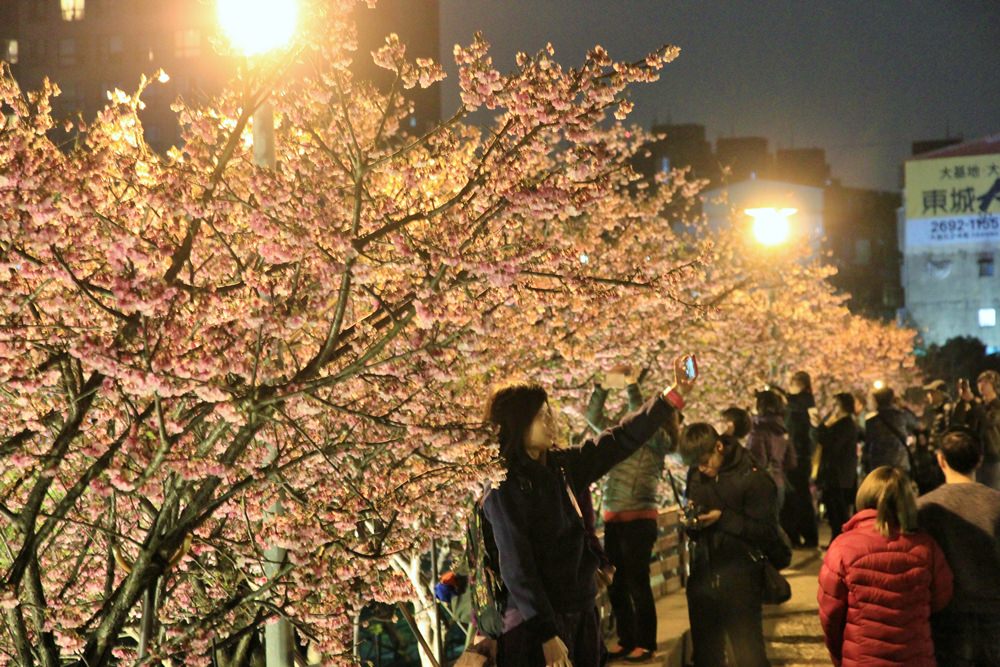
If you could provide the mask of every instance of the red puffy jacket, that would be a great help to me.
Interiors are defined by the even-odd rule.
[[[923,667],[936,665],[929,621],[931,613],[941,610],[951,599],[953,588],[952,573],[939,546],[929,535],[922,533],[894,533],[888,538],[881,535],[875,526],[876,510],[862,510],[845,524],[843,532],[831,543],[820,572],[818,597],[820,616],[828,648],[835,665],[848,667],[854,665]]]

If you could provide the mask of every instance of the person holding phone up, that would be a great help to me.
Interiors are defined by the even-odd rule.
[[[644,444],[685,405],[683,397],[695,382],[686,374],[684,358],[674,359],[674,384],[655,395],[615,426],[588,440],[579,448],[567,450],[555,448],[556,428],[546,389],[535,383],[510,384],[494,391],[487,405],[487,420],[498,427],[500,452],[508,477],[485,496],[484,511],[494,534],[499,554],[501,578],[508,591],[503,633],[498,641],[497,661],[498,667],[598,667],[601,653],[595,605],[598,558],[586,544],[586,531],[575,496]]]
[[[619,645],[610,654],[611,660],[622,659],[628,662],[644,662],[651,659],[656,650],[657,620],[655,603],[650,580],[650,557],[657,537],[658,495],[659,480],[663,473],[665,456],[678,439],[678,413],[674,412],[660,429],[634,453],[611,469],[605,480],[603,491],[603,516],[605,524],[605,551],[614,569],[614,576],[610,583],[609,597],[616,622]],[[605,424],[604,405],[610,389],[627,389],[629,410],[637,410],[643,402],[638,373],[630,366],[617,366],[606,374],[603,385],[596,385],[588,406],[587,418],[592,427]],[[685,360],[685,375],[693,381],[697,374],[694,356]]]

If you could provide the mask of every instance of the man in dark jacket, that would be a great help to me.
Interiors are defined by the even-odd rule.
[[[689,534],[694,540],[693,558],[687,592],[695,666],[714,667],[725,664],[725,641],[728,635],[738,665],[742,667],[768,666],[763,639],[762,620],[762,565],[751,556],[755,553],[773,554],[780,541],[776,517],[776,486],[769,474],[758,468],[752,456],[733,439],[719,435],[711,425],[701,423],[688,426],[681,439],[680,454],[690,466],[687,484],[687,498],[701,513],[695,526],[689,526]]]
[[[876,409],[876,413],[866,416],[864,443],[862,454],[862,466],[865,476],[876,468],[885,465],[895,467],[908,474],[911,472],[910,457],[907,440],[908,433],[906,415],[894,406],[895,395],[891,387],[884,387],[873,392]]]
[[[821,491],[831,529],[831,541],[840,534],[842,526],[850,517],[857,486],[857,447],[859,439],[859,429],[854,419],[854,396],[849,393],[835,394],[835,409],[825,422],[816,424],[817,443],[821,446],[820,462],[817,474],[817,483]]]
[[[1000,396],[1000,373],[989,370],[981,373],[977,379],[977,385],[982,401],[976,402],[967,381],[959,381],[959,398],[952,415],[952,423],[966,426],[976,433],[983,448],[983,460],[977,472],[976,481],[1000,491]]]

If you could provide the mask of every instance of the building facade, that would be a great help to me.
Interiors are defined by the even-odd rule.
[[[151,75],[161,68],[171,76],[168,83],[150,87],[143,98],[146,105],[142,118],[148,144],[160,151],[179,141],[179,127],[170,106],[178,96],[197,104],[218,93],[235,72],[236,62],[218,55],[212,43],[219,36],[214,2],[191,0],[0,0],[0,58],[8,62],[22,89],[36,89],[46,76],[57,83],[63,93],[53,101],[53,111],[58,119],[80,114],[87,120],[106,104],[108,91],[118,88],[129,92],[136,89],[142,74]],[[437,0],[381,0],[373,11],[361,5],[357,11],[359,39],[356,75],[379,81],[383,71],[374,66],[369,55],[390,32],[396,32],[406,44],[408,56],[439,58],[439,13]],[[415,111],[412,126],[422,128],[440,118],[439,87],[414,92]]]
[[[1000,332],[996,316],[1000,308],[1000,280],[996,268],[1000,246],[1000,134],[918,155],[905,163],[904,206],[900,209],[899,244],[902,254],[906,315],[921,333],[925,344],[941,344],[956,336],[977,337],[993,350],[1000,349]]]
[[[829,253],[829,260],[837,269],[837,273],[829,280],[835,287],[850,295],[848,306],[852,312],[883,320],[895,319],[903,303],[903,292],[900,274],[901,268],[901,256],[897,241],[897,212],[901,203],[900,193],[846,187],[835,181],[824,189],[824,209],[825,245]]]

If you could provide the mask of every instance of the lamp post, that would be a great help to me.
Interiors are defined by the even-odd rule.
[[[785,244],[791,236],[791,226],[789,218],[797,212],[796,208],[785,207],[781,208],[769,207],[748,208],[743,211],[753,219],[752,229],[754,237],[758,243],[767,248],[772,248]],[[774,290],[774,286],[769,284],[765,286],[767,301],[767,313],[770,320],[772,314]],[[771,381],[777,380],[778,364],[777,359],[772,359],[770,371]],[[771,332],[772,338],[776,338],[778,334],[778,327],[772,319],[771,324]]]
[[[217,0],[217,15],[220,26],[231,46],[249,60],[262,59],[269,53],[283,48],[290,43],[295,32],[298,20],[297,0]],[[254,162],[262,168],[273,169],[276,163],[273,107],[268,99],[263,99],[255,110],[252,119]],[[265,626],[266,667],[289,667],[293,664],[291,624],[285,619],[280,617]],[[264,573],[270,578],[276,576],[286,558],[286,550],[273,545],[265,551]],[[283,513],[280,500],[269,510],[273,516]],[[271,456],[278,456],[275,450]]]
[[[297,0],[217,0],[217,14],[219,23],[232,47],[249,59],[258,59],[273,51],[283,48],[290,43],[295,32],[298,20]],[[259,104],[253,115],[253,142],[255,163],[259,166],[272,169],[275,165],[273,106],[266,99]]]

